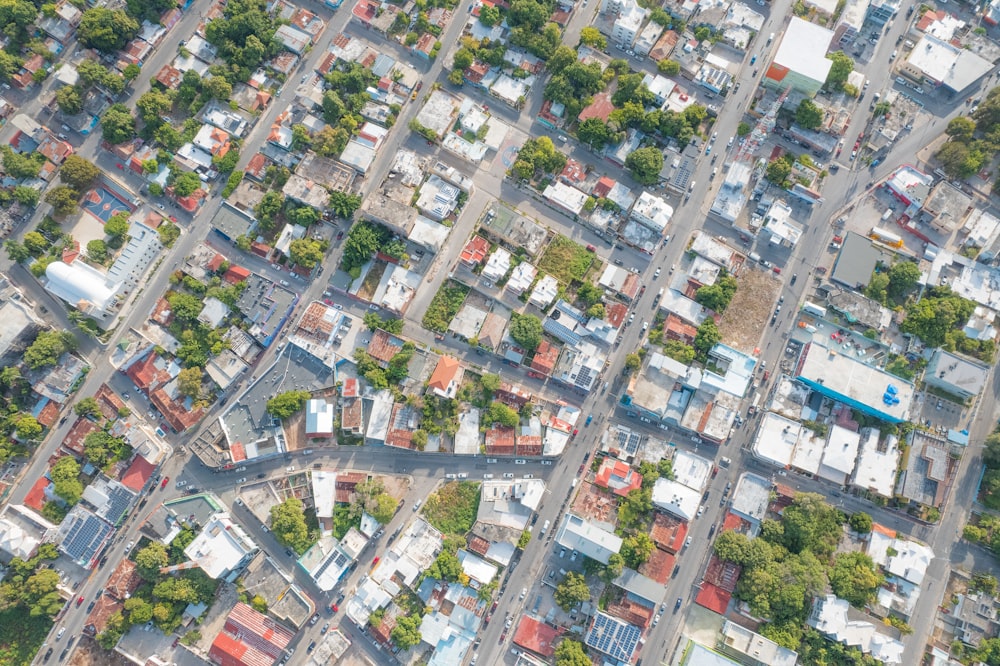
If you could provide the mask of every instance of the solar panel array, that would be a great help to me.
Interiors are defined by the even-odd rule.
[[[626,429],[619,428],[617,432],[617,439],[619,444],[619,448],[634,456],[638,451],[641,440],[640,434]]]
[[[115,484],[109,488],[109,501],[107,509],[104,516],[110,523],[117,525],[125,515],[136,497],[136,495],[123,486]]]
[[[59,546],[68,556],[78,563],[84,566],[88,565],[113,529],[107,522],[88,512],[81,511],[76,517]]]
[[[593,374],[591,368],[585,366],[580,369],[576,381],[576,385],[585,389],[589,388],[592,382],[592,376]]]
[[[640,628],[599,612],[595,618],[593,627],[586,637],[586,644],[615,659],[622,662],[629,662],[641,636]]]

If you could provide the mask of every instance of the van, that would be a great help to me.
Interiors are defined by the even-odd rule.
[[[544,535],[549,527],[551,522],[547,519],[544,523],[542,528],[540,534]]]
[[[769,36],[767,40],[767,45],[769,45],[772,43],[775,36],[776,35],[772,32]]]
[[[697,182],[693,181],[689,184],[688,192],[692,192]]]
[[[888,208],[883,214],[881,219],[883,220],[881,221],[886,221],[892,216],[893,212],[892,208]]]
[[[579,479],[574,478],[571,483],[571,488],[575,488],[577,484],[578,480]]]
[[[754,252],[751,252],[748,256],[752,261],[760,263],[761,259],[760,255]]]

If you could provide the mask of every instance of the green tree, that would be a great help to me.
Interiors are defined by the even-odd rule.
[[[591,47],[597,50],[603,51],[607,46],[607,39],[602,35],[598,29],[592,26],[587,26],[581,29],[580,38],[580,43]]]
[[[83,109],[82,100],[79,88],[75,86],[66,86],[57,90],[55,98],[60,110],[65,114],[70,115],[75,115],[81,113]]]
[[[490,403],[489,407],[483,414],[483,422],[489,424],[499,424],[506,427],[514,427],[518,425],[520,421],[520,417],[517,411],[502,403],[495,401]]]
[[[716,312],[721,313],[725,311],[736,292],[738,284],[735,278],[727,274],[723,274],[713,284],[700,287],[695,294],[695,300],[700,304]]]
[[[942,169],[953,179],[965,179],[975,174],[985,165],[986,155],[980,150],[960,141],[951,140],[943,144],[935,156],[941,163]]]
[[[723,339],[713,318],[707,317],[698,328],[696,336],[693,345],[696,351],[701,358],[706,359],[714,346]]]
[[[625,358],[625,369],[629,371],[634,371],[640,368],[642,364],[642,359],[638,354],[634,353],[628,353]]]
[[[419,644],[422,638],[420,633],[421,615],[404,615],[398,617],[396,625],[390,632],[391,639],[398,648],[404,651]]]
[[[306,522],[303,505],[301,501],[295,498],[290,498],[279,504],[274,506],[270,509],[271,529],[277,540],[284,545],[288,546],[300,553],[304,552],[311,544],[308,526]]]
[[[799,104],[795,112],[795,120],[797,124],[806,129],[818,129],[822,124],[824,115],[822,110],[809,98],[805,98]]]
[[[36,207],[40,199],[40,192],[32,187],[21,185],[16,185],[11,192],[14,199],[25,206],[32,208]]]
[[[614,143],[617,137],[615,132],[600,118],[587,118],[579,124],[577,131],[577,138],[582,142],[588,145],[596,151],[601,150],[610,144]]]
[[[119,238],[123,237],[128,234],[129,226],[129,217],[127,213],[122,212],[114,215],[105,223],[104,228],[105,233],[112,237]]]
[[[664,343],[663,352],[665,355],[686,365],[690,365],[694,360],[696,356],[696,352],[694,348],[678,340],[668,340]]]
[[[178,375],[178,390],[181,395],[189,397],[194,400],[198,400],[201,394],[203,375],[203,371],[201,367],[194,366],[182,369]]]
[[[947,134],[957,141],[969,142],[972,139],[976,129],[976,124],[972,119],[964,116],[957,116],[950,121],[946,130]]]
[[[115,104],[107,109],[101,119],[102,135],[105,140],[112,144],[121,144],[136,137],[136,121],[127,107],[122,104]]]
[[[783,536],[779,543],[793,553],[800,553],[806,549],[819,556],[827,556],[832,553],[842,534],[843,516],[840,511],[829,505],[821,495],[814,493],[797,493],[791,505],[785,509],[782,519]]]
[[[220,100],[229,100],[232,95],[232,85],[224,77],[218,76],[213,76],[204,82],[204,90],[214,98]]]
[[[362,200],[360,196],[339,191],[335,191],[330,194],[329,207],[334,214],[343,219],[352,219],[355,212],[362,205]]]
[[[284,204],[284,198],[281,193],[272,190],[265,193],[255,210],[258,220],[268,228],[272,225],[273,221],[280,212]]]
[[[89,259],[98,263],[104,263],[108,257],[108,251],[106,243],[100,239],[95,239],[88,242],[87,247],[87,255]]]
[[[633,569],[638,569],[641,565],[647,561],[656,547],[649,535],[644,532],[637,532],[636,534],[626,537],[623,541],[620,553],[625,563],[625,565]]]
[[[128,615],[129,624],[140,625],[150,621],[153,617],[153,605],[146,600],[140,597],[133,597],[128,599],[124,603],[124,608]]]
[[[177,197],[186,197],[192,194],[201,187],[201,181],[197,174],[193,172],[183,172],[176,175],[173,182],[174,192]]]
[[[20,243],[12,239],[8,239],[4,244],[4,247],[8,254],[9,259],[16,263],[23,263],[32,257],[31,251],[22,243]]]
[[[146,581],[155,582],[161,577],[160,569],[169,565],[169,556],[167,551],[162,543],[152,540],[149,544],[137,552],[134,557],[138,572]]]
[[[80,400],[74,405],[73,409],[76,415],[85,418],[89,417],[94,418],[99,417],[101,413],[99,405],[95,398],[89,396]]]
[[[583,644],[577,641],[565,638],[556,647],[554,654],[555,658],[555,666],[592,666],[592,661],[584,649]]]
[[[73,213],[76,209],[80,194],[75,190],[66,186],[58,186],[49,190],[45,196],[45,201],[51,205],[55,214],[61,217]]]
[[[82,496],[83,485],[79,478],[80,466],[72,456],[65,456],[57,461],[50,469],[50,477],[53,483],[53,491],[68,504],[73,505],[77,503]]]
[[[657,67],[659,72],[667,76],[677,76],[680,72],[680,65],[677,61],[664,58],[657,63]]]
[[[854,68],[854,61],[842,51],[835,51],[835,52],[827,54],[827,58],[831,60],[833,64],[828,74],[825,84],[826,87],[833,90],[842,90],[850,75]]]
[[[480,7],[479,20],[485,27],[492,27],[500,22],[501,18],[500,11],[496,6],[484,5]]]
[[[136,101],[136,107],[139,112],[140,117],[146,125],[158,126],[167,120],[170,113],[173,107],[173,95],[171,91],[164,91],[154,88],[141,95]]]
[[[113,10],[102,7],[92,7],[83,13],[77,32],[77,37],[84,46],[108,53],[120,50],[124,47],[126,43],[137,35],[139,31],[139,23],[122,10]]]
[[[745,137],[752,131],[752,127],[747,123],[741,121],[737,128],[737,135],[741,137]]]
[[[310,238],[300,238],[292,241],[290,245],[290,258],[295,264],[309,269],[313,269],[323,260],[324,254],[324,248],[320,241]]]
[[[770,161],[766,167],[765,176],[770,182],[783,187],[791,174],[792,167],[792,163],[788,160],[782,157]]]
[[[569,612],[578,604],[584,602],[589,601],[591,597],[590,589],[583,575],[570,571],[564,577],[554,591],[554,598],[556,602],[564,611]]]
[[[887,297],[895,303],[901,304],[905,302],[910,293],[914,291],[919,284],[921,273],[916,263],[911,261],[899,261],[889,268],[888,274]]]
[[[21,414],[15,422],[15,432],[19,440],[32,440],[42,433],[43,429],[35,417],[30,414]]]
[[[203,308],[203,305],[200,299],[192,294],[181,292],[173,292],[167,295],[167,300],[170,305],[172,314],[181,321],[190,323],[196,321],[198,316]]]
[[[658,181],[660,172],[663,167],[663,154],[658,148],[649,146],[635,150],[626,157],[626,166],[635,180],[640,183],[646,185],[654,184]]]
[[[303,408],[306,402],[310,397],[310,392],[302,390],[292,390],[279,394],[267,402],[267,412],[273,416],[280,419],[284,419],[289,417]]]
[[[829,575],[829,582],[834,594],[859,608],[863,608],[866,604],[874,599],[875,595],[883,580],[870,556],[860,552],[838,553],[834,559],[834,563]]]
[[[620,501],[618,509],[618,521],[621,528],[630,531],[642,528],[649,519],[653,510],[653,506],[651,498],[651,488],[638,488],[632,490]]]
[[[67,331],[44,331],[39,333],[34,341],[24,352],[23,359],[30,369],[34,370],[49,366],[55,366],[62,354],[77,349],[77,341],[73,334]]]
[[[446,550],[440,553],[436,559],[427,570],[427,575],[434,579],[452,582],[457,581],[462,571],[461,564],[455,554]]]
[[[522,348],[527,351],[532,352],[538,347],[541,341],[543,331],[541,321],[535,316],[530,314],[524,315],[513,313],[509,331],[510,337]]]
[[[871,532],[873,524],[871,516],[863,512],[858,512],[851,515],[848,522],[851,529],[859,533],[863,534]]]
[[[31,231],[26,233],[23,239],[26,248],[31,256],[39,257],[45,253],[50,245],[48,241],[39,231]]]

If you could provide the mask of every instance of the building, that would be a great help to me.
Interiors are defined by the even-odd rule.
[[[795,92],[810,98],[815,96],[826,80],[833,63],[826,55],[835,34],[830,30],[797,17],[793,17],[781,40],[773,60],[763,76],[764,85],[777,90],[783,91],[789,87]]]
[[[881,369],[826,348],[814,341],[806,345],[801,354],[795,372],[797,379],[822,395],[890,423],[900,423],[908,420],[914,389],[913,385]]]
[[[633,490],[641,488],[643,478],[641,474],[633,470],[630,465],[623,461],[608,456],[604,458],[602,464],[597,473],[595,480],[595,485],[609,490],[615,494],[623,497]]]
[[[590,647],[610,657],[610,663],[625,664],[631,663],[633,655],[638,645],[642,633],[640,628],[615,617],[606,614],[598,611],[590,628],[585,637],[585,643]]]
[[[572,513],[566,513],[556,536],[556,542],[563,547],[580,553],[603,564],[607,564],[611,555],[619,552],[622,544],[621,538]]]
[[[105,547],[113,532],[112,526],[79,504],[76,504],[59,526],[58,541],[58,550],[78,565],[86,569],[92,568],[97,558],[98,553]]]
[[[863,653],[870,654],[886,665],[902,664],[903,643],[887,635],[878,633],[874,624],[865,620],[851,618],[850,603],[831,594],[816,599],[810,616],[806,622],[829,639],[842,644],[860,649]]]
[[[795,666],[799,654],[789,649],[781,646],[769,639],[729,620],[724,620],[720,633],[720,639],[715,646],[723,653],[736,659],[741,663],[756,666]]]
[[[636,40],[649,12],[633,0],[625,0],[620,3],[620,10],[617,17],[612,26],[611,39],[616,45],[629,49]]]
[[[938,348],[934,352],[924,374],[924,380],[927,385],[939,388],[964,401],[973,398],[981,393],[987,382],[990,369],[986,366],[951,352]]]
[[[877,429],[867,428],[862,431],[860,450],[856,462],[856,468],[851,480],[852,485],[877,495],[887,498],[892,497],[896,481],[896,471],[902,454],[897,446],[897,438],[893,435],[888,435],[885,439],[884,445],[880,446],[880,434]]]
[[[961,92],[973,85],[993,68],[993,64],[971,50],[938,38],[930,34],[924,34],[899,67],[902,72],[913,79],[957,93]]]
[[[701,491],[693,489],[674,480],[661,478],[656,480],[652,492],[652,501],[654,505],[686,521],[690,521],[694,519],[701,501]]]
[[[118,295],[122,287],[121,283],[110,282],[107,276],[84,262],[75,260],[68,264],[61,261],[54,261],[47,266],[45,273],[47,280],[45,286],[46,290],[85,314],[101,319],[107,319],[117,305]]]
[[[663,199],[644,189],[634,205],[630,214],[635,221],[660,234],[665,231],[674,211],[672,207]]]
[[[219,512],[210,517],[201,531],[184,550],[185,556],[211,578],[233,580],[252,559],[258,550],[257,546],[238,524],[234,523],[228,514]]]
[[[306,418],[305,433],[307,437],[327,437],[333,435],[333,427],[335,408],[333,404],[321,399],[309,399],[306,405]]]
[[[428,389],[440,397],[445,398],[453,398],[461,384],[464,374],[464,370],[458,360],[448,356],[441,356],[428,383]]]
[[[221,666],[269,666],[281,657],[294,636],[294,632],[278,622],[255,610],[245,603],[238,602],[230,612],[223,627],[212,643],[209,653],[210,661]]]
[[[901,0],[871,0],[868,6],[868,10],[867,19],[878,26],[884,26],[896,15],[899,10],[901,4]]]

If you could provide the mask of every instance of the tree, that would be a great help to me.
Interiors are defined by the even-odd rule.
[[[91,417],[95,418],[101,415],[99,405],[95,398],[89,396],[80,400],[74,405],[73,409],[76,415],[85,418]]]
[[[303,227],[308,227],[318,222],[321,216],[318,210],[309,206],[298,206],[292,207],[290,206],[286,208],[285,216],[288,220],[293,223]]]
[[[173,292],[167,295],[167,299],[174,317],[184,322],[190,323],[196,321],[198,316],[203,308],[203,305],[200,299],[192,294],[181,292]]]
[[[680,65],[677,61],[664,58],[657,63],[657,67],[659,72],[667,76],[677,76],[680,72]]]
[[[602,35],[598,29],[592,26],[585,26],[580,33],[580,43],[591,47],[597,50],[603,51],[607,46],[607,39]]]
[[[81,113],[83,109],[82,100],[79,89],[75,86],[65,86],[56,92],[55,98],[60,110],[65,114],[70,115],[75,115]]]
[[[480,6],[479,20],[485,27],[492,27],[500,22],[501,18],[500,12],[497,7],[488,5]]]
[[[124,603],[124,609],[128,614],[129,623],[135,625],[140,625],[150,621],[153,617],[153,605],[141,597],[133,597],[128,599]]]
[[[765,176],[769,181],[777,185],[782,186],[785,184],[791,174],[792,164],[790,161],[783,158],[777,158],[769,162],[766,169]]]
[[[626,157],[626,165],[637,182],[645,185],[649,185],[657,182],[664,163],[662,152],[657,148],[652,146],[636,149]]]
[[[588,145],[593,149],[597,151],[601,150],[608,145],[614,142],[616,138],[616,134],[604,121],[599,118],[587,118],[579,124],[577,131],[577,138],[582,142]]]
[[[49,247],[49,243],[45,237],[38,231],[31,231],[26,233],[23,239],[26,248],[31,256],[39,257],[45,253]]]
[[[625,563],[625,565],[633,569],[637,569],[648,560],[656,546],[647,533],[643,532],[637,532],[637,533],[624,539],[622,544],[620,553]]]
[[[518,425],[520,421],[520,417],[517,411],[502,403],[494,401],[484,413],[482,418],[484,423],[491,424],[499,424],[506,427],[514,427]]]
[[[232,95],[232,85],[224,78],[220,76],[213,76],[204,82],[203,89],[214,98],[220,100],[229,100]]]
[[[122,104],[115,104],[107,109],[101,119],[103,139],[113,144],[121,144],[136,137],[136,121],[127,107]]]
[[[714,284],[703,286],[699,288],[695,294],[695,300],[700,304],[716,312],[721,313],[725,311],[732,299],[738,287],[738,284],[735,278],[727,274],[722,274]]]
[[[638,488],[630,491],[621,501],[618,508],[618,522],[623,530],[633,530],[641,528],[651,515],[653,508],[651,497],[651,488]]]
[[[372,517],[381,524],[385,525],[389,523],[395,514],[398,507],[398,503],[392,496],[387,493],[381,493],[375,497],[375,506],[370,508],[369,512]]]
[[[50,189],[45,196],[45,201],[52,206],[56,215],[62,217],[70,214],[75,211],[80,196],[77,191],[69,187],[63,185]]]
[[[203,374],[202,367],[196,367],[185,368],[180,371],[178,375],[178,391],[183,395],[197,401],[201,394]]]
[[[355,212],[362,205],[362,200],[360,196],[339,191],[335,191],[330,194],[329,206],[330,210],[339,217],[347,220],[352,219]]]
[[[958,141],[967,142],[972,139],[976,129],[976,123],[970,118],[963,116],[959,116],[952,119],[949,123],[946,129],[946,133],[954,139]]]
[[[537,348],[541,341],[543,331],[541,321],[534,315],[523,315],[513,312],[509,332],[510,337],[522,347],[526,351],[532,352]]]
[[[156,127],[165,122],[166,118],[171,112],[173,105],[173,100],[172,93],[153,88],[142,95],[136,100],[136,107],[143,122],[147,124]]]
[[[986,155],[980,150],[973,148],[968,143],[952,140],[943,144],[935,156],[941,162],[942,168],[951,178],[960,179],[965,179],[975,174],[985,165]]]
[[[851,515],[848,522],[851,529],[862,534],[872,532],[873,520],[869,514],[862,512],[858,512]]]
[[[176,175],[173,184],[174,194],[179,197],[188,197],[201,187],[201,181],[197,174],[193,172],[184,172]]]
[[[10,239],[4,242],[4,247],[8,254],[9,259],[16,263],[23,263],[32,257],[30,250],[22,243],[20,243],[12,239]]]
[[[56,365],[63,353],[75,350],[77,346],[76,338],[69,331],[44,331],[39,333],[33,343],[25,350],[23,358],[28,367],[35,370],[45,367]]]
[[[987,468],[992,470],[996,469],[1000,469],[1000,432],[993,432],[984,439],[983,463]]]
[[[642,364],[642,359],[638,354],[634,353],[630,353],[626,355],[624,365],[626,370],[630,371],[634,371],[640,368]]]
[[[888,271],[888,277],[889,281],[886,290],[887,297],[895,303],[902,304],[913,290],[918,286],[921,275],[920,270],[915,262],[907,261],[901,261],[894,264]]]
[[[419,644],[422,638],[420,631],[421,617],[419,614],[398,616],[396,625],[389,634],[395,646],[404,651]]]
[[[829,575],[829,582],[834,594],[859,608],[863,608],[868,602],[874,600],[876,592],[883,582],[883,578],[879,574],[871,557],[864,553],[858,552],[838,553],[834,559],[834,563]]]
[[[20,185],[16,185],[12,191],[12,195],[16,201],[30,208],[34,208],[38,203],[40,199],[40,193],[38,190],[28,186]]]
[[[305,268],[312,269],[316,267],[322,260],[324,256],[323,244],[318,240],[310,238],[303,238],[294,240],[290,244],[290,258],[296,264]]]
[[[457,581],[462,571],[462,566],[455,554],[446,550],[441,552],[432,564],[427,571],[427,575],[435,579],[452,582]]]
[[[51,467],[49,475],[53,482],[53,490],[58,495],[69,505],[73,505],[77,503],[82,495],[83,485],[79,479],[80,467],[76,460],[71,456],[63,456]]]
[[[741,121],[737,128],[737,135],[741,137],[748,135],[752,131],[752,127],[747,123]]]
[[[783,535],[779,543],[793,553],[800,553],[806,549],[820,556],[827,556],[832,553],[838,542],[842,533],[843,515],[835,508],[827,504],[821,495],[814,493],[797,493],[791,505],[785,509],[782,519]]]
[[[721,334],[713,318],[708,316],[698,328],[693,345],[699,356],[706,359],[712,349],[722,338]]]
[[[85,46],[107,53],[121,50],[127,42],[134,38],[139,32],[139,23],[124,11],[118,9],[112,10],[102,7],[94,7],[86,10],[83,14],[76,34],[81,43]]]
[[[809,98],[805,98],[799,104],[795,112],[795,120],[797,124],[806,129],[818,129],[822,124],[824,115],[822,110]]]
[[[100,239],[95,239],[88,242],[87,247],[87,255],[90,260],[99,263],[104,263],[108,257],[108,251],[106,243]]]
[[[22,414],[17,419],[15,423],[15,433],[19,440],[30,440],[34,439],[41,434],[43,429],[35,417],[30,414]]]
[[[270,511],[271,529],[277,540],[284,545],[288,546],[300,553],[304,552],[310,544],[309,530],[305,518],[303,503],[295,498],[289,498],[280,504],[273,506]]]
[[[271,190],[265,193],[255,210],[258,219],[264,225],[269,228],[284,205],[284,196],[279,192]]]
[[[152,541],[147,545],[136,553],[134,558],[139,574],[147,581],[154,582],[160,578],[160,569],[168,565],[169,561],[168,553],[163,544],[157,541]]]
[[[584,602],[589,601],[591,597],[590,589],[583,575],[570,571],[564,577],[554,591],[554,597],[556,602],[564,611],[569,612],[578,604]]]
[[[310,397],[310,392],[302,390],[292,390],[279,394],[267,402],[267,412],[276,418],[283,419],[287,418],[303,408],[306,402]]]
[[[129,227],[129,217],[127,213],[121,212],[114,215],[105,223],[104,228],[105,233],[114,238],[119,238],[123,237],[128,233]]]
[[[833,64],[828,74],[825,84],[826,87],[833,90],[842,90],[844,85],[854,68],[854,61],[842,51],[838,51],[827,54],[827,58],[831,60]]]
[[[592,661],[585,651],[582,643],[565,637],[556,648],[554,653],[555,659],[555,666],[592,666]]]

